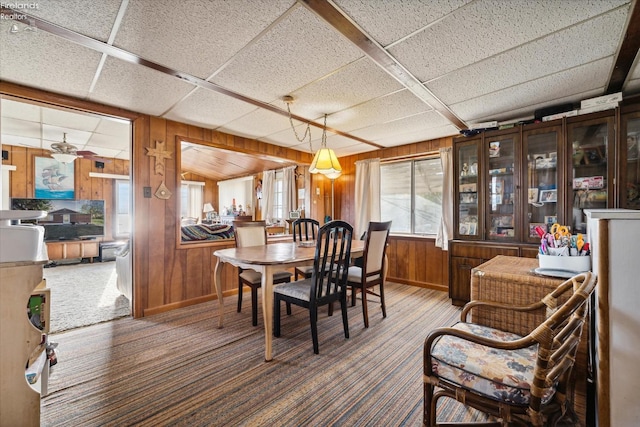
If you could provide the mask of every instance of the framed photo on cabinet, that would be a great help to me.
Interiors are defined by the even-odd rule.
[[[539,202],[543,203],[556,202],[557,200],[557,191],[558,190],[555,189],[551,190],[542,190],[540,193],[540,197]]]
[[[528,191],[528,203],[536,203],[538,202],[539,194],[539,189],[537,188],[529,188]]]

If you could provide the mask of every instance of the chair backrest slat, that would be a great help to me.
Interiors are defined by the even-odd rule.
[[[293,233],[293,241],[305,241],[316,240],[318,233],[319,227],[319,221],[311,218],[300,218],[295,220],[292,224]]]
[[[345,292],[350,258],[353,229],[349,223],[337,220],[327,223],[318,229],[313,273],[311,279],[312,283],[310,297],[312,301],[316,300],[331,299],[336,300],[340,292]]]

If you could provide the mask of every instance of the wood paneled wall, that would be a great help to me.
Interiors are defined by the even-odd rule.
[[[393,281],[417,286],[443,290],[448,290],[449,275],[448,253],[435,246],[435,238],[429,238],[409,236],[391,236],[388,250],[389,264],[388,278]],[[453,146],[453,137],[448,137],[374,151],[353,156],[343,157],[339,159],[344,172],[334,183],[336,217],[354,224],[356,216],[355,207],[355,162],[361,160],[379,158],[383,161],[387,160],[419,157],[437,153],[440,148]],[[329,184],[328,191],[330,191],[330,181],[325,179]]]
[[[40,102],[130,119],[133,123],[133,145],[130,163],[132,178],[134,222],[133,235],[134,317],[140,317],[216,298],[213,284],[214,250],[232,246],[230,242],[190,245],[180,245],[177,236],[178,222],[176,176],[180,172],[176,160],[176,137],[183,136],[281,157],[306,165],[311,163],[313,155],[246,138],[225,134],[211,130],[7,83],[0,81],[0,93],[29,102]],[[392,237],[389,252],[389,279],[417,286],[446,289],[448,281],[447,253],[435,247],[433,239],[410,237]],[[355,219],[355,161],[368,158],[387,159],[416,156],[436,152],[438,148],[453,145],[450,137],[340,158],[344,174],[334,183],[335,216],[353,223]],[[331,181],[321,176],[314,174],[311,178],[309,200],[311,210],[305,214],[323,222],[324,216],[330,214]],[[78,159],[77,198],[88,198],[101,193],[101,198],[108,198],[106,182],[87,178],[93,163],[85,159]],[[16,181],[15,197],[28,197],[28,191],[33,191],[32,173],[33,163],[27,160],[27,154],[16,151],[11,157],[28,171],[22,183]],[[154,158],[147,156],[147,147],[155,147],[155,141],[162,141],[172,156],[165,160],[165,175],[157,175],[154,169]],[[226,265],[223,275],[225,293],[235,292],[237,281],[235,268]],[[144,198],[143,187],[150,187],[153,195],[162,182],[173,195],[168,199]],[[103,172],[118,173],[128,171],[125,165],[117,163],[105,165]]]
[[[107,241],[112,240],[114,191],[113,179],[90,177],[89,172],[104,173],[122,175],[129,175],[129,160],[113,159],[109,162],[104,163],[104,168],[97,168],[95,161],[79,158],[74,161],[74,187],[76,199],[105,200],[105,236],[101,240]],[[35,193],[35,157],[50,157],[50,152],[46,150],[15,146],[3,145],[3,150],[8,151],[8,160],[3,160],[3,164],[14,165],[17,169],[11,172],[11,179],[10,198],[33,198]]]
[[[175,154],[179,137],[186,136],[208,142],[267,154],[303,163],[309,164],[312,159],[310,154],[272,145],[257,141],[150,116],[142,116],[134,121],[134,145],[132,154],[133,170],[133,194],[135,210],[134,270],[135,300],[134,314],[147,315],[215,298],[213,275],[215,260],[212,254],[217,249],[234,246],[232,242],[214,242],[209,244],[181,245],[177,238],[178,216],[176,179],[180,172]],[[155,146],[155,141],[165,141],[165,149],[173,155],[165,161],[165,175],[155,174],[154,165],[155,159],[146,155],[146,148]],[[233,293],[237,288],[236,268],[225,265],[223,290],[227,293]],[[167,200],[156,198],[143,198],[143,187],[151,187],[152,195],[162,182],[173,195]]]

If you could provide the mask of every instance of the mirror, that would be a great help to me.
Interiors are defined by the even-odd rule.
[[[176,188],[180,189],[177,196],[178,245],[209,245],[233,239],[231,223],[234,219],[260,219],[261,214],[257,206],[256,188],[263,170],[279,169],[295,163],[293,161],[250,151],[184,137],[179,137],[177,143],[177,162],[180,166],[180,171],[177,175]]]

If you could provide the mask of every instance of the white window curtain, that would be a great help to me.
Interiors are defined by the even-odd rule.
[[[290,166],[283,169],[283,219],[289,218],[289,212],[296,210],[297,192],[295,180],[295,172],[296,166]]]
[[[274,194],[275,170],[269,171],[263,171],[262,198],[262,205],[263,219],[267,221],[268,224],[272,223],[273,216]]]
[[[201,220],[203,208],[203,186],[199,185],[189,185],[189,211],[188,216],[194,218],[198,218],[199,222]]]
[[[453,155],[453,151],[452,147],[446,147],[439,150],[443,174],[442,193],[442,214],[435,245],[446,251],[448,250],[448,241],[453,238]]]
[[[360,237],[367,229],[370,221],[380,221],[381,214],[380,203],[380,158],[371,159],[356,161],[355,200],[356,217],[355,222],[355,236]]]

